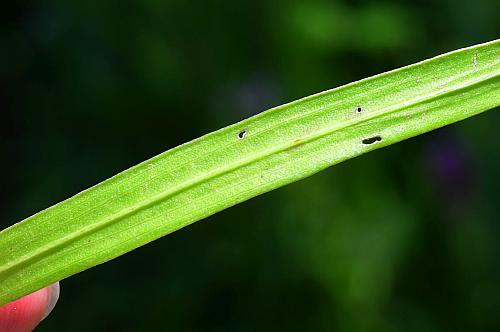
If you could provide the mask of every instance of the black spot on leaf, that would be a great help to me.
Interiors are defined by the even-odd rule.
[[[370,145],[375,143],[378,142],[382,141],[382,138],[379,136],[375,136],[370,138],[364,139],[363,138],[362,143],[366,145]]]
[[[240,131],[237,135],[238,139],[242,139],[245,138],[246,134],[247,134],[247,130],[244,130]]]

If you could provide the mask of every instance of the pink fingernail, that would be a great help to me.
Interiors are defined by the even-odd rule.
[[[54,308],[58,300],[60,292],[60,289],[59,282],[57,282],[48,287],[48,296],[47,307],[46,307],[44,315],[42,319],[43,320],[47,317]]]

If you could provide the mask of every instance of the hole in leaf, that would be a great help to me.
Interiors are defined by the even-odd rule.
[[[360,106],[358,106],[357,108],[356,106],[355,112],[358,113],[362,113],[364,110],[364,108]]]
[[[364,139],[363,138],[362,143],[366,145],[370,145],[375,143],[378,142],[382,141],[382,138],[379,136],[375,136],[370,138]]]
[[[242,139],[245,138],[246,134],[247,134],[247,130],[244,130],[240,131],[237,135],[238,139]]]

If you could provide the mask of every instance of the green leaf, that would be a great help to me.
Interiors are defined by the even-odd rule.
[[[0,232],[0,304],[4,304],[56,281],[114,258],[151,241],[240,202],[311,175],[327,167],[348,159],[469,117],[500,105],[500,40],[452,52],[429,60],[323,92],[270,110],[177,147],[140,164]]]

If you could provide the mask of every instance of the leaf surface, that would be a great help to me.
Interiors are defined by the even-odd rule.
[[[152,158],[0,232],[0,305],[13,300],[54,282],[116,257],[147,243],[240,202],[311,175],[330,166],[351,158],[472,116],[500,105],[500,40],[456,51],[305,98],[275,108],[172,149]]]

